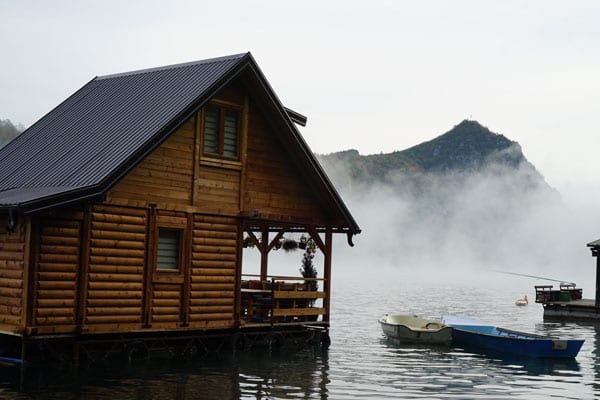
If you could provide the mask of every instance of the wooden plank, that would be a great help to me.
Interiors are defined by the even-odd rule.
[[[108,327],[107,331],[113,332],[118,331],[118,327],[113,324],[124,323],[141,322],[141,316],[135,315],[112,315],[108,316],[102,315],[96,315],[92,316],[88,315],[86,318],[86,324],[112,324]]]
[[[96,231],[119,232],[137,233],[144,234],[146,230],[145,225],[118,223],[98,221],[92,221],[92,228],[94,232],[94,237],[96,237]]]
[[[77,264],[78,260],[78,254],[60,254],[44,253],[39,254],[39,259],[41,263],[49,263],[70,264]]]
[[[134,240],[136,241],[128,240],[124,240],[114,239],[110,240],[106,239],[92,239],[90,244],[94,247],[104,248],[119,249],[129,249],[144,250],[145,248],[143,237],[142,236],[142,240]]]
[[[237,241],[237,233],[232,231],[224,231],[206,230],[194,229],[194,237],[193,241],[194,245],[201,244],[201,238],[205,238],[210,237],[210,239],[220,241],[224,244],[223,240],[228,241]]]
[[[142,303],[140,298],[133,299],[115,298],[87,298],[87,306],[92,308],[99,307],[97,308],[110,307],[136,307],[141,309]]]
[[[135,266],[113,265],[98,265],[92,264],[89,271],[90,273],[105,274],[115,274],[134,275],[138,275],[139,279],[141,279],[143,274],[144,269],[143,266]]]
[[[233,305],[216,305],[210,306],[204,305],[202,306],[194,306],[190,308],[190,315],[207,314],[226,313],[230,316],[233,312]]]
[[[88,307],[87,314],[89,317],[102,315],[107,316],[132,315],[141,315],[141,307]]]
[[[41,238],[41,245],[68,246],[75,247],[79,245],[79,237],[67,237],[47,236],[46,235]]]
[[[40,262],[36,264],[38,268],[37,267],[38,272],[76,272],[77,265],[72,263],[45,262]]]
[[[191,314],[190,317],[190,321],[212,321],[216,320],[231,321],[233,318],[232,313],[203,313],[201,314]]]
[[[20,298],[16,298],[0,297],[0,304],[1,304],[13,307],[19,307],[21,310],[22,306],[22,303]]]
[[[73,324],[74,322],[73,317],[57,316],[47,316],[43,317],[39,317],[35,318],[35,323],[38,325],[62,325]]]
[[[43,317],[68,317],[69,323],[73,323],[74,319],[73,311],[73,307],[63,308],[54,308],[38,307],[36,310],[36,318]]]
[[[324,298],[326,297],[326,293],[319,291],[273,291],[273,295],[275,299],[313,299]]]
[[[127,207],[120,207],[104,203],[94,204],[93,209],[94,211],[99,213],[112,214],[125,215],[141,217],[146,218],[147,216],[147,210],[143,209]]]
[[[128,258],[135,259],[138,261],[144,258],[145,253],[144,249],[133,249],[113,248],[93,247],[89,250],[91,251],[91,256],[93,257],[100,256],[98,257],[106,256]]]
[[[22,259],[14,260],[0,259],[0,269],[11,270],[16,270],[27,271],[24,267],[24,260]]]
[[[179,309],[181,301],[178,295],[178,297],[174,299],[156,298],[156,296],[153,300],[153,306],[158,307],[175,307]]]
[[[203,283],[197,283],[193,282],[192,286],[195,291],[218,291],[229,290],[234,291],[235,287],[234,283],[207,283],[209,284]]]
[[[117,230],[113,231],[103,230],[94,230],[92,233],[92,237],[95,239],[101,239],[109,241],[124,241],[128,243],[135,243],[139,242],[144,243],[145,241],[145,233],[139,233],[125,232]],[[98,244],[102,242],[94,242]]]
[[[325,314],[326,310],[323,308],[287,308],[283,309],[273,309],[273,316],[277,317],[292,316],[297,316],[318,315]]]
[[[192,283],[192,289],[191,287],[192,294],[192,298],[197,298],[195,299],[204,298],[226,298],[228,297],[233,298],[234,296],[234,292],[232,291],[200,291],[196,290],[196,289]]]
[[[10,279],[23,280],[23,274],[24,274],[22,270],[10,269],[0,269],[0,279]]]
[[[70,290],[60,289],[45,289],[43,290],[37,290],[37,298],[56,299],[75,298],[75,289]],[[74,283],[72,285],[74,288]]]
[[[179,306],[175,307],[159,307],[153,306],[152,309],[152,313],[153,319],[158,315],[162,315],[167,314],[177,316],[177,320],[178,319],[180,308],[179,310]]]
[[[35,303],[37,307],[52,308],[71,308],[75,306],[75,298],[68,299],[64,298],[53,299],[41,298],[42,299],[37,299]]]
[[[142,283],[142,275],[138,274],[122,274],[100,273],[89,273],[89,281],[92,282],[133,282]]]
[[[91,256],[90,261],[91,265],[108,265],[112,266],[116,265],[123,266],[138,266],[143,265],[145,259],[141,258],[126,258],[103,256]]]
[[[75,290],[76,286],[76,281],[41,281],[37,280],[35,287],[42,290],[54,290],[58,291],[63,290]]]
[[[205,306],[222,305],[226,305],[233,306],[235,299],[232,297],[228,298],[192,298],[189,303],[193,306]]]
[[[0,250],[4,252],[10,252],[22,254],[24,250],[25,244],[21,242],[0,241]]]
[[[127,291],[131,291],[142,290],[143,286],[141,282],[99,282],[89,281],[89,287],[90,291],[95,290],[104,290]]]
[[[139,299],[143,298],[141,290],[90,290],[88,295],[88,301],[90,301],[89,299]]]
[[[219,246],[215,245],[214,246],[202,245],[198,245],[194,244],[192,248],[194,254],[205,254],[203,255],[212,254],[227,254],[232,255],[235,259],[237,256],[236,246],[224,245]]]
[[[235,276],[228,271],[227,275],[217,275],[213,276],[201,275],[193,275],[191,281],[194,283],[231,283],[231,284],[235,283]]]
[[[61,271],[57,272],[51,271],[53,272],[38,272],[37,275],[38,280],[43,281],[67,281],[71,282],[76,280],[77,276],[77,272],[63,272]]]

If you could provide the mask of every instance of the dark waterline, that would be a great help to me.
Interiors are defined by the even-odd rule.
[[[404,279],[400,276],[393,279],[370,279],[346,277],[335,282],[331,332],[332,344],[328,351],[307,348],[300,351],[254,351],[250,353],[213,355],[190,362],[179,360],[155,360],[147,363],[130,365],[125,362],[99,365],[75,371],[55,368],[29,372],[19,377],[18,370],[0,367],[0,399],[77,399],[81,398],[116,399],[345,399],[428,398],[493,399],[578,399],[600,397],[600,360],[598,348],[600,341],[600,325],[591,323],[569,323],[543,322],[541,305],[531,304],[526,307],[515,307],[514,300],[532,292],[532,285],[528,282],[494,282],[462,283],[441,281],[437,283]],[[438,318],[443,314],[452,313],[467,315],[510,328],[541,334],[586,339],[583,348],[576,360],[540,360],[475,353],[453,346],[430,347],[402,345],[386,339],[377,323],[377,317],[385,313],[409,313]]]

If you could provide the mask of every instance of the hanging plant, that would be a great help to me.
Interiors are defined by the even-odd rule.
[[[255,244],[251,237],[248,235],[249,236],[245,236],[243,240],[243,247],[246,248],[250,248],[255,247]]]
[[[307,248],[307,244],[309,239],[304,235],[302,235],[298,244],[298,248],[304,250]]]
[[[299,246],[299,244],[296,240],[290,239],[284,239],[282,244],[282,248],[286,251],[290,251],[297,250]]]

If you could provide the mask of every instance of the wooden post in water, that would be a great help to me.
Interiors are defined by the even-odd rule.
[[[597,309],[600,308],[600,257],[598,257],[599,253],[600,245],[600,240],[596,240],[596,241],[588,243],[587,245],[590,249],[593,257],[596,257],[596,283],[595,302],[595,306]]]
[[[600,308],[600,257],[598,257],[598,249],[594,249],[593,254],[596,258],[596,283],[595,302],[595,306],[597,309]]]

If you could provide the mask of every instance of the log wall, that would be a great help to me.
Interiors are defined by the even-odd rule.
[[[199,212],[231,215],[238,215],[240,207],[239,203],[240,191],[240,169],[219,168],[204,164],[201,167],[198,173],[197,188],[197,195],[195,204]]]
[[[190,307],[189,315],[190,327],[198,328],[213,327],[234,327],[235,286],[237,255],[238,223],[235,218],[195,215],[193,227]]]
[[[74,330],[75,324],[78,291],[77,286],[80,261],[80,239],[83,213],[75,212],[67,212],[55,216],[38,219],[34,229],[38,234],[38,245],[36,251],[33,284],[33,303],[31,317],[32,324],[40,329],[40,332],[61,332]]]
[[[256,111],[257,107],[251,103],[249,120],[245,188],[243,202],[245,211],[259,210],[263,214],[283,216],[289,219],[298,219],[305,220],[311,218],[323,220],[324,211],[319,205],[309,186],[305,181],[297,167],[277,138],[278,133],[273,130],[262,115]]]
[[[0,330],[11,331],[22,325],[23,300],[24,288],[25,234],[25,228],[23,223],[19,223],[15,232],[11,233],[7,231],[8,220],[6,216],[0,216]]]
[[[147,210],[99,205],[93,208],[91,217],[89,269],[85,303],[85,323],[90,332],[105,330],[109,325],[119,324],[123,330],[125,325],[138,329],[142,322],[143,292],[147,234]]]
[[[190,205],[192,200],[192,191],[194,164],[195,119],[191,118],[158,148],[108,192],[106,202],[112,204],[147,208],[150,203],[156,203],[158,209],[176,209]]]

